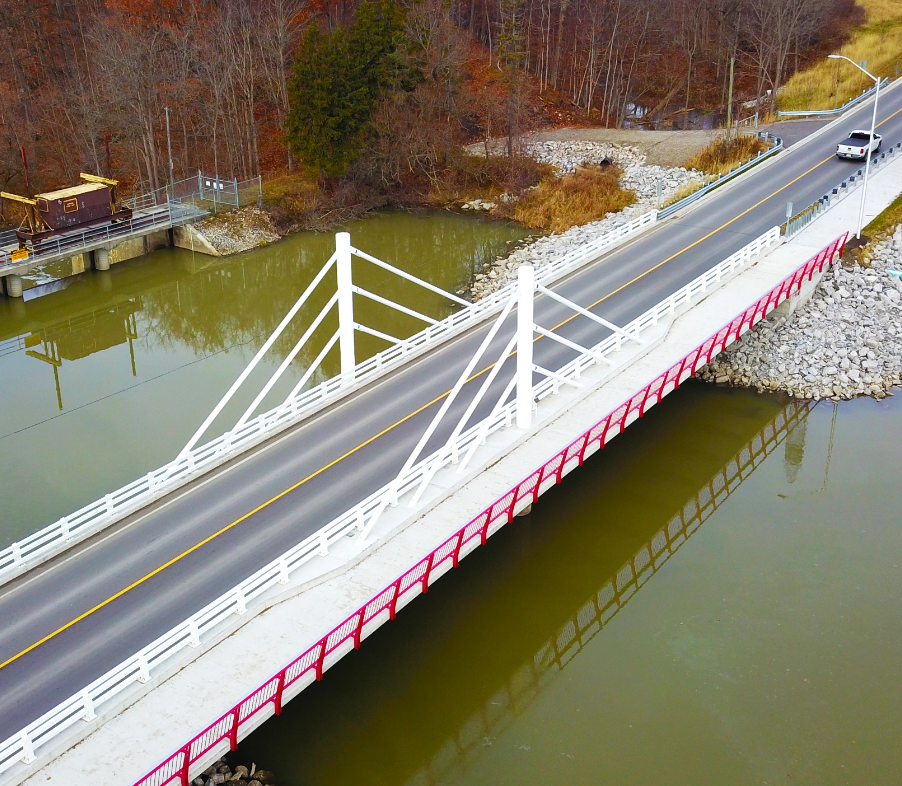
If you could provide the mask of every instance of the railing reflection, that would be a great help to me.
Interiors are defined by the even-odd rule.
[[[539,695],[544,689],[617,614],[629,601],[763,462],[797,429],[803,429],[816,402],[793,400],[735,456],[660,530],[647,542],[591,597],[570,618],[538,651],[533,658],[512,674],[505,685],[464,722],[456,736],[448,739],[431,760],[407,781],[407,786],[422,786],[441,783],[462,773],[480,754],[486,739],[497,738]]]

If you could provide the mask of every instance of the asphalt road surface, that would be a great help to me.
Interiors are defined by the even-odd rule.
[[[154,505],[151,509],[0,589],[0,740],[5,739],[170,629],[387,482],[396,474],[440,405],[435,401],[448,392],[488,329],[488,323],[403,368],[257,450]],[[836,143],[851,128],[869,126],[871,104],[849,116],[835,132],[800,142],[739,184],[720,192],[685,216],[674,218],[558,284],[554,290],[616,324],[625,324],[774,225],[784,222],[787,201],[801,208],[813,202],[859,166],[833,157]],[[902,89],[896,84],[881,95],[878,121],[887,146],[902,139]],[[598,324],[579,316],[558,328],[558,333],[586,347],[606,335]],[[468,384],[423,455],[442,445],[482,380]],[[544,337],[535,344],[535,363],[556,370],[576,353]],[[573,315],[562,306],[541,296],[536,302],[536,322],[550,329]],[[484,418],[513,372],[514,363],[509,360],[474,419]],[[496,359],[512,333],[514,316],[490,348],[480,369]],[[233,522],[239,523],[160,571],[160,567]]]

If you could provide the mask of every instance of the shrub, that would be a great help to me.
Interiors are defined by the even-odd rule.
[[[530,228],[561,232],[573,226],[585,224],[605,217],[608,213],[617,212],[635,202],[635,193],[621,188],[619,180],[621,173],[617,167],[610,166],[603,169],[585,168],[559,178],[546,178],[513,207],[512,217]]]
[[[715,175],[724,174],[755,157],[759,153],[767,150],[769,146],[765,141],[749,134],[738,134],[728,140],[726,136],[719,137],[714,140],[706,147],[687,160],[684,167]]]

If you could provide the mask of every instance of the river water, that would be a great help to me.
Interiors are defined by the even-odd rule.
[[[271,769],[288,786],[464,784],[468,786],[576,784],[898,784],[902,776],[900,654],[902,650],[902,537],[898,447],[902,438],[902,407],[895,400],[806,405],[745,391],[689,384],[673,395],[535,505],[531,514],[508,526],[324,676],[240,745],[234,760]]]
[[[816,405],[691,383],[663,402],[452,572],[239,746],[235,760],[272,770],[286,786],[482,784],[897,784],[902,777],[898,731],[902,724],[902,644],[899,446],[902,442],[902,407],[895,398]],[[19,538],[172,458],[332,252],[331,236],[304,235],[224,261],[172,249],[68,281],[65,289],[23,303],[0,300],[0,545]],[[351,225],[354,244],[450,290],[460,288],[475,269],[524,234],[520,228],[442,213],[437,215],[388,214]],[[355,281],[437,318],[448,312],[448,304],[355,261]],[[359,320],[396,336],[413,333],[419,324],[357,298]],[[211,436],[227,428],[262,384],[265,372],[212,429]],[[271,372],[306,326],[302,321],[276,347]],[[273,404],[303,372],[303,358],[266,404]],[[386,346],[363,335],[361,357]],[[335,328],[333,323],[307,355],[311,358]],[[337,355],[324,371],[335,373]]]
[[[0,547],[42,527],[173,459],[335,250],[333,235],[304,233],[265,248],[222,260],[175,248],[115,265],[108,273],[93,272],[54,283],[27,292],[28,300],[0,299]],[[441,212],[417,214],[392,211],[350,223],[351,242],[364,251],[452,292],[464,286],[472,273],[528,233],[518,225]],[[211,428],[209,439],[229,429],[334,292],[333,272]],[[353,261],[354,283],[434,318],[445,317],[455,304],[364,261]],[[418,320],[356,295],[355,320],[401,339],[426,326]],[[337,328],[335,309],[263,403],[267,409],[284,399]],[[388,347],[385,341],[359,332],[355,338],[358,361]],[[339,359],[336,347],[311,385],[337,373]],[[49,269],[32,277],[38,283],[55,271]]]

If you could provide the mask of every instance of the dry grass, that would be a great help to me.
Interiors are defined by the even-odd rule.
[[[581,225],[604,218],[608,213],[617,212],[635,202],[635,193],[621,188],[619,181],[621,172],[614,166],[603,169],[586,168],[573,174],[544,180],[513,207],[511,217],[530,228],[561,233],[572,226]]]
[[[707,146],[685,162],[684,167],[691,169],[695,169],[711,175],[719,175],[726,174],[731,170],[748,161],[769,148],[768,144],[755,136],[744,134],[740,134],[729,140],[724,136],[718,137]],[[690,193],[697,188],[691,187]]]
[[[846,61],[825,59],[794,75],[785,85],[779,96],[779,108],[785,111],[798,110],[833,109],[840,106],[866,89],[873,86],[873,82]],[[868,70],[879,77],[895,76],[896,63],[902,61],[902,4],[897,0],[859,0],[859,4],[865,9],[867,24],[853,32],[851,40],[838,51],[855,62],[866,60]]]
[[[870,267],[869,249],[871,245],[885,240],[893,235],[897,227],[902,221],[902,196],[899,196],[894,202],[862,229],[862,239],[867,239],[867,245],[856,248],[852,251],[852,257],[859,265]]]

